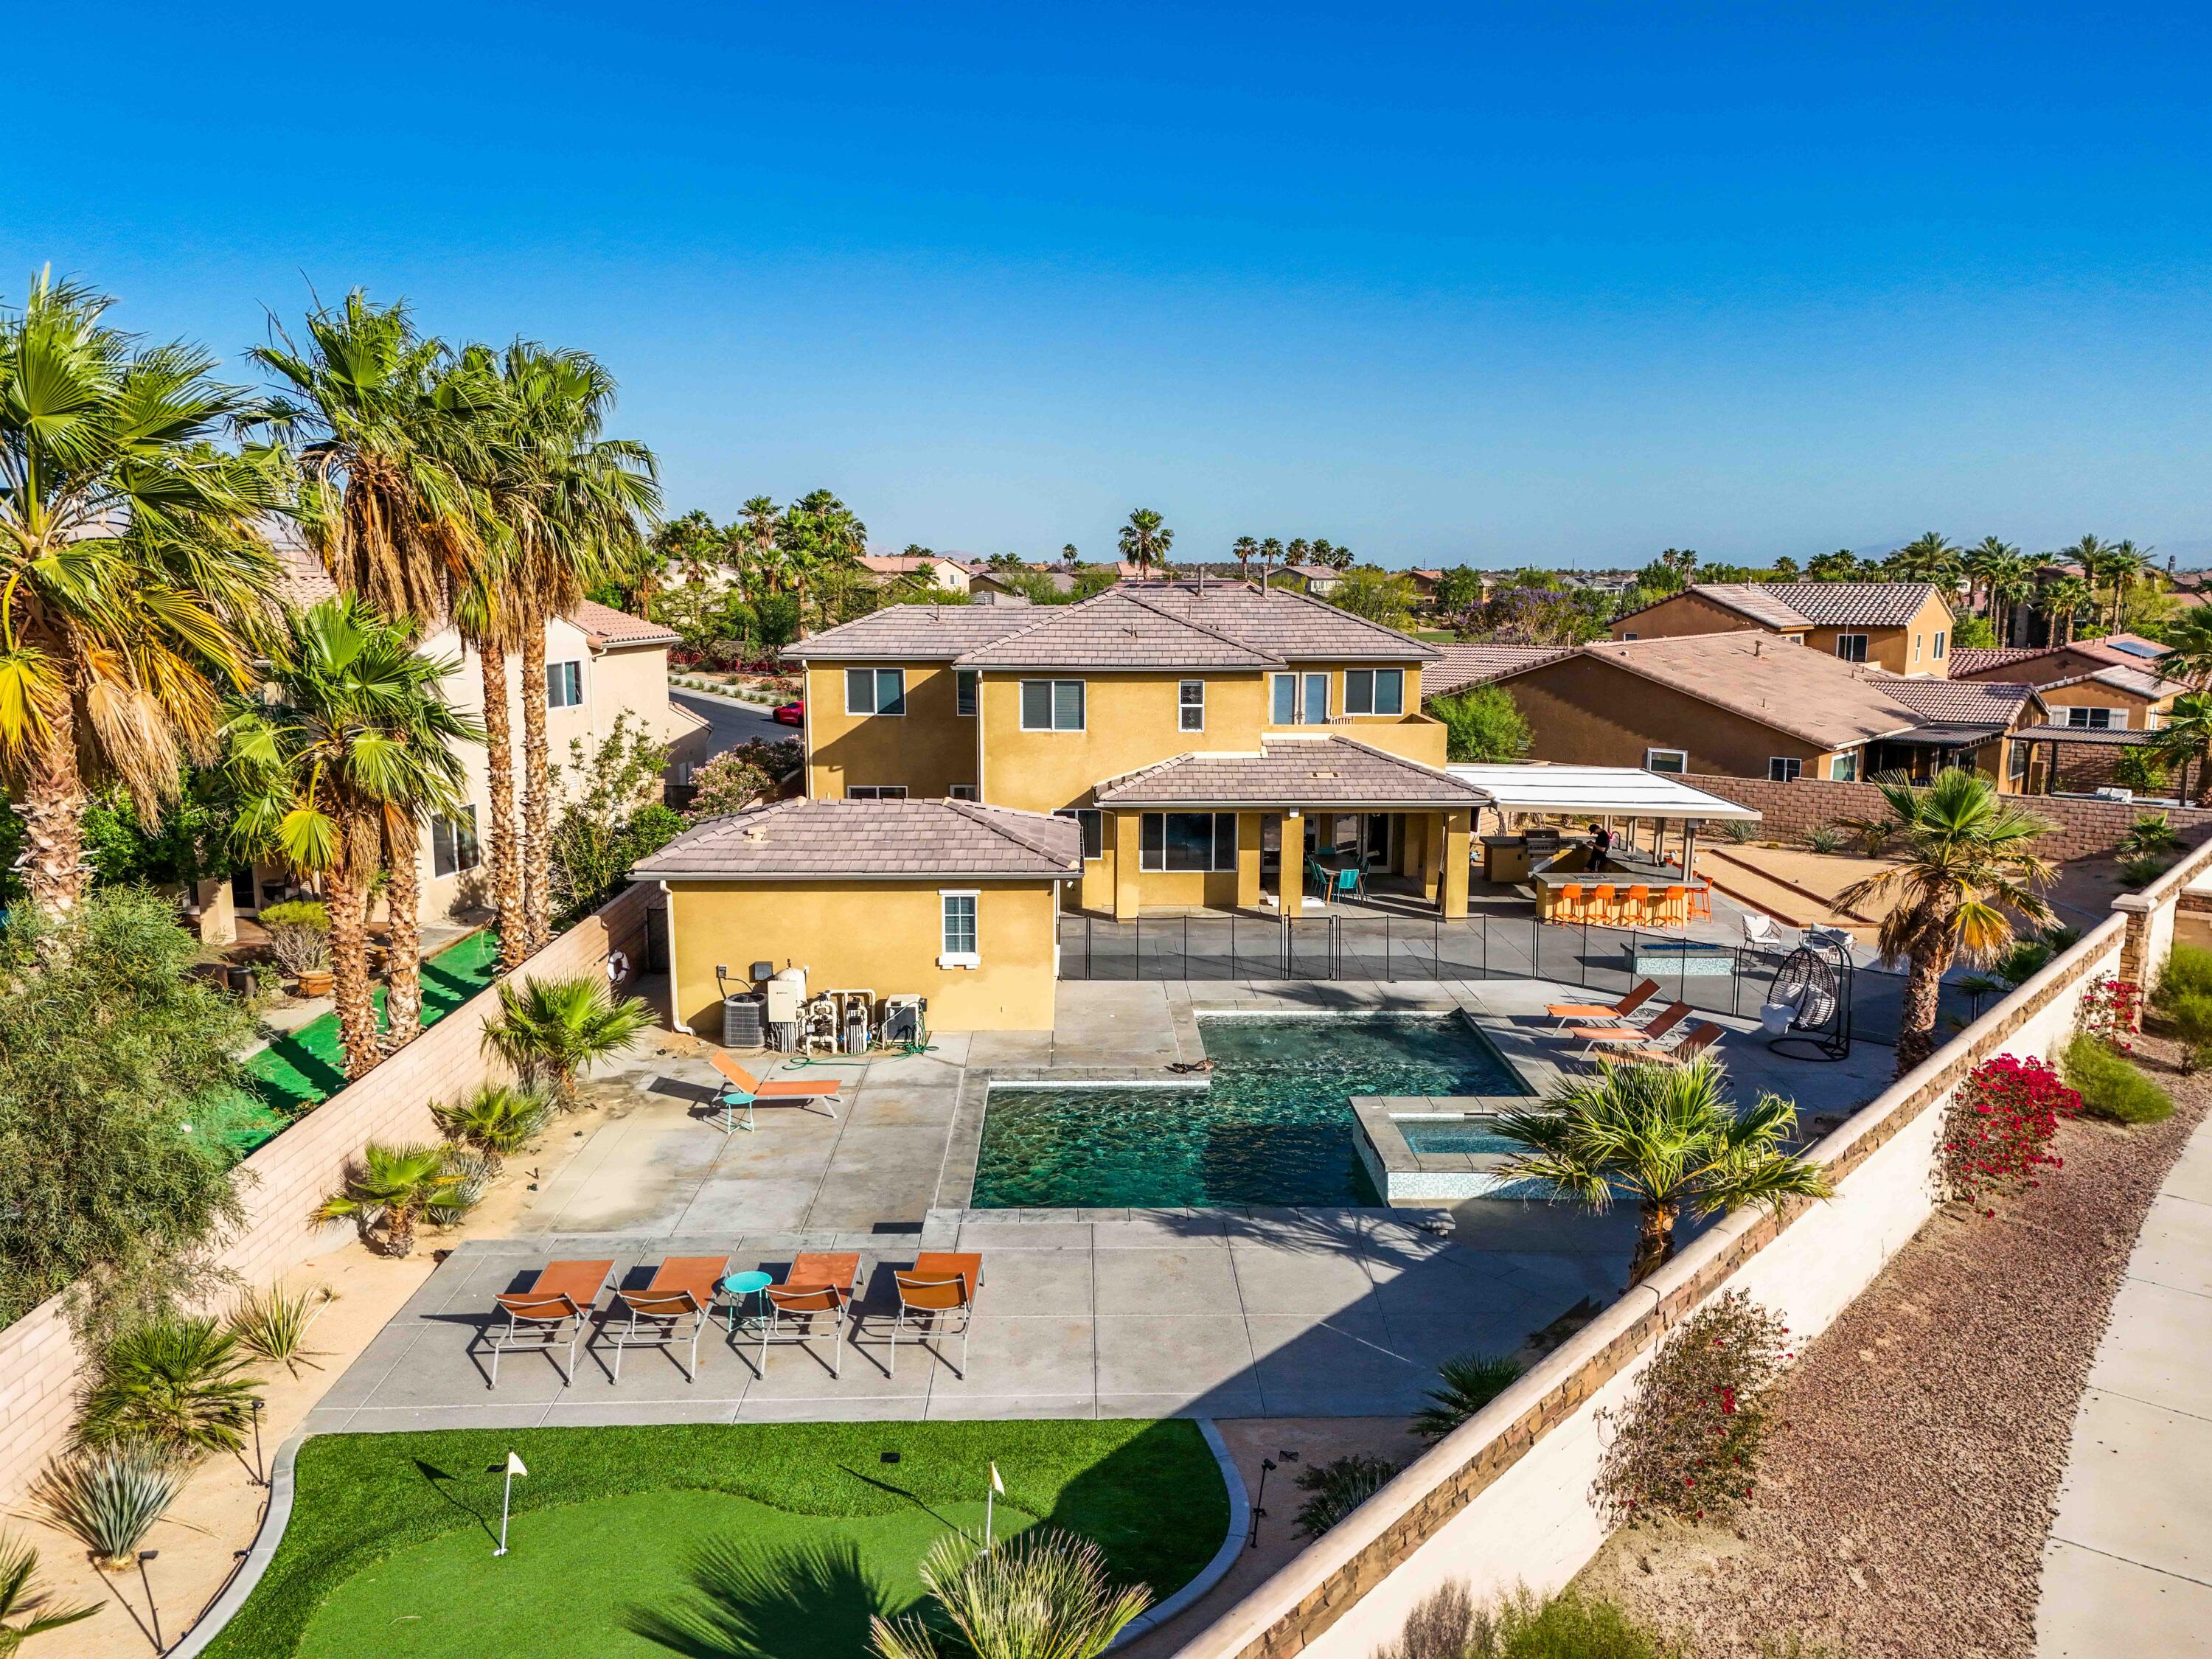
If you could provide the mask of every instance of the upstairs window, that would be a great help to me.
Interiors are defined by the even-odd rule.
[[[1863,633],[1838,635],[1836,641],[1836,655],[1845,662],[1863,663],[1868,660],[1868,635]]]
[[[477,868],[480,863],[475,807],[471,805],[463,808],[459,817],[433,817],[431,825],[434,877],[443,878]]]
[[[580,660],[568,660],[547,664],[547,706],[550,708],[578,707],[582,703],[582,664]]]
[[[1330,716],[1330,677],[1324,672],[1304,674],[1301,697],[1300,724],[1328,725]]]
[[[2111,730],[2126,729],[2126,711],[2106,708],[2078,706],[2067,708],[2067,724],[2069,727],[2098,730]]]
[[[1201,680],[1187,680],[1179,683],[1179,730],[1188,732],[1203,732],[1205,728],[1205,683]]]
[[[1021,683],[1021,729],[1027,731],[1083,731],[1085,724],[1085,681],[1078,680],[1025,680]]]
[[[1682,774],[1686,772],[1686,752],[1678,750],[1650,748],[1645,751],[1644,769],[1657,773]]]
[[[857,668],[846,670],[846,713],[852,715],[904,715],[905,671],[896,668],[872,669]]]
[[[1073,821],[1080,830],[1082,856],[1086,860],[1103,858],[1103,813],[1096,808],[1057,809],[1052,815]]]
[[[1939,630],[1933,635],[1933,658],[1941,661],[1946,658],[1947,651],[1948,635],[1946,631]]]
[[[846,788],[846,798],[849,799],[870,799],[902,800],[908,798],[908,787],[903,785],[884,786],[852,785]]]
[[[977,671],[956,671],[956,712],[958,716],[971,717],[977,714],[979,678]]]
[[[977,787],[975,784],[957,783],[948,786],[948,799],[975,802],[977,799]]]
[[[1802,760],[1796,757],[1777,757],[1769,758],[1769,781],[1796,781],[1802,776]]]
[[[1347,714],[1395,715],[1403,713],[1403,671],[1396,669],[1380,670],[1347,670],[1345,676],[1345,710]]]
[[[1280,673],[1272,676],[1270,723],[1278,726],[1297,724],[1298,714],[1298,676],[1288,673]]]

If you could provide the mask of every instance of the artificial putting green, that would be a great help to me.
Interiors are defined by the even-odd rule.
[[[680,1425],[325,1437],[307,1442],[297,1462],[295,1504],[275,1560],[246,1604],[205,1650],[210,1659],[463,1659],[696,1654],[862,1659],[870,1615],[908,1610],[921,1596],[915,1566],[932,1541],[951,1528],[980,1529],[989,1467],[995,1461],[1008,1491],[996,1508],[999,1535],[1043,1521],[1097,1540],[1117,1577],[1146,1582],[1162,1599],[1195,1576],[1223,1540],[1228,1498],[1212,1454],[1191,1422],[1027,1420],[1010,1422]],[[512,1449],[531,1470],[516,1482],[509,1556],[494,1558],[502,1463]]]

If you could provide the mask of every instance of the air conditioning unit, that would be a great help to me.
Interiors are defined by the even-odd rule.
[[[722,1046],[729,1048],[766,1047],[766,1024],[763,997],[755,993],[726,996],[723,1002],[723,1023]]]

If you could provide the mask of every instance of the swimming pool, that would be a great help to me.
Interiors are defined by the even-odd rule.
[[[1352,1095],[1524,1095],[1527,1086],[1473,1024],[1459,1016],[1329,1016],[1317,1017],[1201,1016],[1206,1050],[1215,1065],[1208,1089],[1160,1087],[995,1087],[988,1098],[972,1206],[975,1207],[1177,1207],[1231,1205],[1375,1205],[1382,1202],[1358,1154]]]
[[[1523,1144],[1486,1127],[1478,1119],[1425,1119],[1401,1116],[1395,1120],[1409,1151],[1417,1155],[1489,1155],[1517,1153],[1527,1150]]]

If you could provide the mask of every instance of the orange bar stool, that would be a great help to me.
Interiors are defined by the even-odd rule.
[[[1660,919],[1662,926],[1686,926],[1689,919],[1689,897],[1687,887],[1680,885],[1669,885],[1665,889],[1661,908]]]
[[[1553,908],[1553,920],[1560,922],[1583,920],[1583,891],[1580,884],[1567,884],[1559,889]]]
[[[1650,888],[1644,884],[1635,884],[1628,889],[1625,903],[1626,920],[1632,926],[1639,926],[1650,922]]]
[[[1615,922],[1620,915],[1616,886],[1609,884],[1596,886],[1593,892],[1590,908],[1595,920],[1606,923]]]
[[[1711,888],[1709,882],[1692,888],[1690,892],[1691,915],[1694,919],[1710,920],[1711,914]]]

